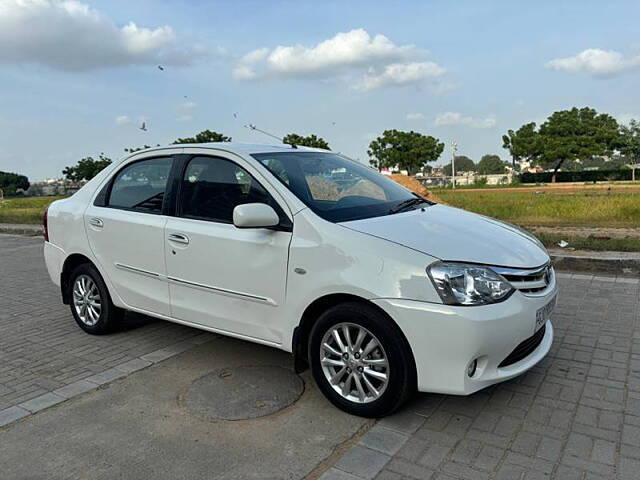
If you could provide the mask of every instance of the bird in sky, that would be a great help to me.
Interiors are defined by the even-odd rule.
[[[234,112],[233,115],[234,118],[238,118],[238,112]]]
[[[158,65],[158,67],[157,67],[159,70],[164,71],[164,67],[162,65]]]
[[[143,121],[140,127],[138,128],[143,131],[147,131],[146,122]]]

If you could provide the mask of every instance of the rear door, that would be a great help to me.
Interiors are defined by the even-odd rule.
[[[281,310],[285,300],[288,253],[291,236],[291,220],[256,176],[257,172],[249,173],[250,165],[226,158],[207,156],[192,156],[185,165],[181,177],[176,216],[168,219],[166,226],[166,261],[173,318],[200,324],[226,332],[274,343],[281,343]],[[233,209],[241,203],[269,203],[281,216],[281,229],[254,228],[237,229],[232,222]]]
[[[97,199],[85,212],[85,225],[91,248],[102,270],[110,279],[118,294],[128,306],[148,312],[170,316],[169,290],[166,280],[164,229],[168,218],[164,214],[165,194],[173,162],[173,156],[162,156],[133,161],[120,169],[103,188]]]

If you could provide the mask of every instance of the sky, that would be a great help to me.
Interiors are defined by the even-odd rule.
[[[206,129],[222,132],[237,141],[273,144],[273,139],[244,127],[249,123],[280,136],[291,132],[321,135],[333,149],[367,163],[367,145],[386,129],[414,130],[439,139],[447,145],[437,164],[451,160],[450,142],[458,143],[458,153],[478,161],[484,153],[509,158],[500,138],[506,131],[531,121],[541,122],[557,109],[590,106],[623,122],[640,117],[640,39],[636,20],[640,17],[640,1],[407,1],[385,2],[330,0],[317,1],[79,0],[0,0],[0,170],[26,174],[32,181],[61,176],[62,169],[84,157],[103,153],[114,159],[124,156],[124,148],[168,143]],[[138,128],[144,120],[148,131]]]

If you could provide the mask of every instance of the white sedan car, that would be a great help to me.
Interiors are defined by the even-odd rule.
[[[425,200],[370,168],[331,152],[300,147],[215,143],[199,145],[178,145],[141,151],[109,166],[70,198],[53,202],[45,216],[45,255],[47,268],[79,326],[88,333],[103,334],[113,330],[126,310],[279,348],[293,353],[298,371],[309,366],[320,390],[339,408],[357,415],[376,417],[392,413],[414,390],[465,395],[521,374],[537,364],[548,353],[554,336],[550,318],[556,299],[557,285],[547,252],[535,238],[515,227],[488,218]]]

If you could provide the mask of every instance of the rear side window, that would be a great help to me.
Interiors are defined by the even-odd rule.
[[[154,158],[133,163],[121,170],[116,176],[113,181],[107,206],[149,213],[161,213],[167,183],[172,164],[172,158]]]
[[[194,157],[187,166],[182,182],[180,198],[180,216],[184,217],[223,223],[233,223],[233,210],[237,205],[249,203],[267,203],[279,211],[278,207],[267,192],[245,169],[230,161],[215,157]]]

